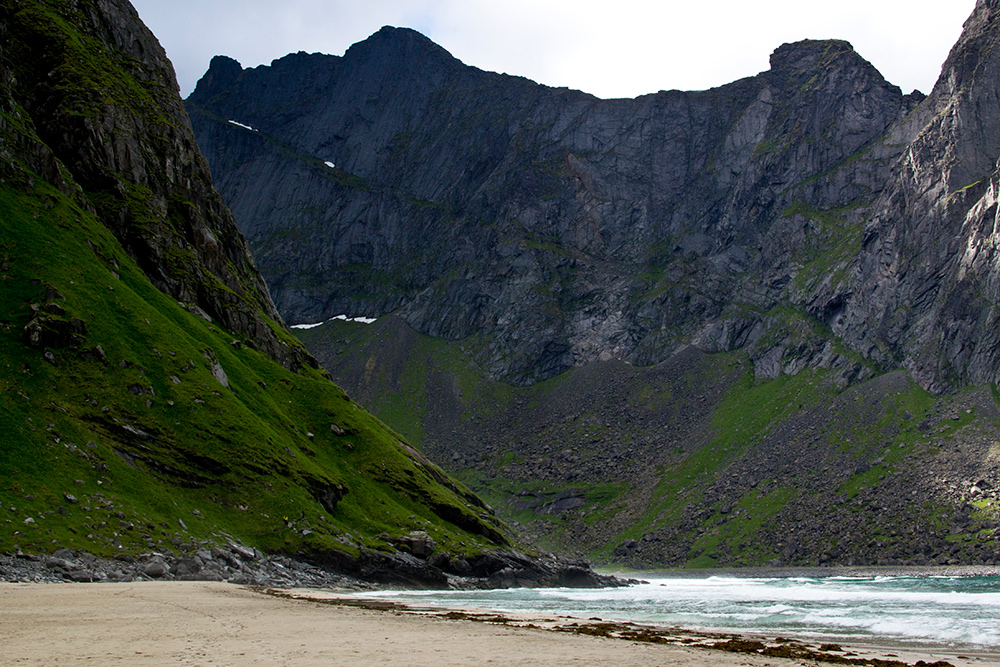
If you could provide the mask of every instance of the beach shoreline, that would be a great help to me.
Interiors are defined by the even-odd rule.
[[[763,632],[742,631],[738,633],[565,615],[500,611],[486,608],[443,604],[432,605],[400,600],[379,594],[378,590],[364,593],[294,589],[286,590],[260,589],[264,593],[280,597],[316,601],[333,605],[378,609],[389,612],[428,615],[468,621],[608,638],[622,641],[645,642],[663,645],[678,645],[710,652],[721,651],[788,660],[796,660],[798,664],[882,664],[878,661],[911,664],[949,662],[957,667],[961,665],[1000,665],[1000,652],[976,648],[951,649],[928,643],[886,640],[879,642],[845,642],[840,638],[780,636]]]
[[[672,568],[668,569],[632,570],[627,569],[594,567],[598,573],[623,579],[657,577],[685,578],[726,577],[741,578],[778,578],[785,579],[797,577],[822,579],[839,577],[854,578],[914,576],[919,577],[937,576],[937,577],[1000,576],[1000,565],[906,565],[902,566],[882,565],[836,565],[830,566],[749,567],[735,568],[687,569]]]
[[[212,582],[135,582],[90,584],[0,584],[0,630],[5,664],[34,665],[114,664],[315,665],[399,664],[432,666],[481,664],[500,665],[584,665],[608,662],[616,665],[749,666],[753,667],[832,664],[911,665],[947,662],[959,667],[1000,665],[1000,654],[913,650],[907,647],[846,645],[822,651],[812,642],[773,638],[765,642],[751,635],[727,635],[578,618],[498,613],[494,611],[430,608],[379,600],[376,593],[362,597],[329,590],[259,588]],[[788,648],[809,650],[814,655],[781,653]],[[771,652],[758,650],[755,641]]]

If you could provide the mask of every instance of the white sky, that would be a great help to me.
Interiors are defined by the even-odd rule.
[[[183,96],[189,94],[215,54],[229,55],[248,67],[267,63],[295,51],[339,54],[385,25],[417,29],[467,64],[484,69],[523,76],[549,86],[569,86],[603,97],[632,97],[665,89],[697,90],[718,86],[768,69],[768,56],[780,44],[805,39],[845,38],[890,81],[908,93],[915,88],[928,93],[976,0],[838,0],[821,3],[805,0],[439,0],[131,0],[143,19],[158,37],[175,66]]]

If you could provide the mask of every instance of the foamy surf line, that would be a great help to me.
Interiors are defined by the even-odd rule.
[[[619,589],[512,589],[500,591],[396,591],[380,593],[385,599],[443,607],[464,607],[495,610],[507,613],[548,614],[690,628],[698,631],[796,637],[811,641],[886,644],[953,651],[1000,652],[1000,577],[906,577],[755,578],[753,577],[649,578],[646,583]]]
[[[741,656],[739,665],[803,664],[802,660],[842,664],[867,665],[875,667],[974,667],[1000,666],[1000,651],[978,649],[961,651],[936,645],[913,645],[889,641],[829,642],[825,638],[776,636],[750,632],[715,632],[674,626],[670,627],[593,617],[585,618],[566,614],[546,613],[519,613],[490,607],[460,606],[435,600],[447,591],[431,591],[426,604],[418,604],[401,598],[407,591],[388,591],[356,593],[310,590],[279,591],[270,589],[269,594],[330,604],[364,608],[396,614],[410,614],[518,628],[600,637],[634,643],[647,643],[703,651],[706,655],[705,664],[723,664],[721,651]]]
[[[418,610],[412,605],[355,597],[337,591],[264,589],[212,582],[155,581],[123,583],[0,584],[0,616],[4,626],[3,664],[45,665],[142,664],[154,665],[205,664],[206,660],[219,664],[403,664],[415,667],[443,667],[482,664],[488,658],[497,664],[546,667],[565,664],[695,667],[799,667],[825,659],[847,664],[889,667],[950,664],[960,667],[999,665],[994,656],[951,657],[930,651],[888,650],[868,651],[847,646],[833,647],[769,638],[689,632],[684,630],[541,615],[514,615],[446,609]]]

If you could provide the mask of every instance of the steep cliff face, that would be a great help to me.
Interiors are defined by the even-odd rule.
[[[482,493],[508,518],[551,544],[634,565],[905,564],[995,562],[1000,510],[1000,414],[992,384],[1000,377],[996,342],[997,86],[998,1],[980,1],[930,96],[903,96],[843,41],[801,42],[776,49],[768,72],[708,92],[661,92],[631,100],[606,100],[467,68],[413,31],[385,28],[341,57],[296,54],[251,71],[218,57],[188,102],[196,134],[274,292],[279,310],[293,322],[316,322],[338,314],[381,316],[374,326],[335,321],[300,333],[323,363],[356,397]]]
[[[418,332],[455,340],[480,333],[492,341],[481,359],[494,376],[527,384],[596,359],[619,358],[641,366],[661,362],[686,342],[711,351],[748,347],[762,378],[808,366],[838,367],[847,381],[870,373],[836,352],[838,339],[877,369],[903,367],[934,393],[998,379],[992,235],[992,179],[998,154],[995,3],[979,2],[929,98],[903,96],[844,42],[801,42],[776,49],[769,72],[707,92],[662,92],[631,100],[605,100],[467,68],[414,31],[386,28],[340,57],[298,54],[246,72],[230,60],[218,58],[188,102],[221,190],[250,238],[282,312],[294,322],[318,321],[341,313],[374,316],[398,310]],[[764,331],[785,325],[777,306],[803,311],[834,336],[785,336],[760,342]],[[231,117],[255,128],[251,131],[223,122]]]
[[[122,244],[158,288],[252,340],[291,369],[309,359],[300,349],[281,340],[274,328],[282,322],[254,265],[248,246],[220,197],[213,189],[210,173],[192,134],[167,55],[128,3],[106,1],[64,6],[24,2],[5,2],[4,17],[10,40],[6,55],[15,95],[34,122],[39,138],[52,153],[51,157],[65,164],[91,207],[106,221]],[[85,32],[85,37],[76,39],[65,31],[67,23]]]
[[[483,360],[495,375],[524,384],[596,359],[613,357],[644,365],[661,361],[694,336],[724,348],[742,345],[766,323],[759,316],[725,326],[737,333],[696,335],[734,309],[768,310],[788,300],[787,285],[806,261],[839,249],[844,231],[825,229],[828,217],[843,227],[860,224],[850,215],[881,191],[889,164],[902,148],[877,142],[914,104],[843,42],[802,42],[777,49],[769,72],[714,90],[694,93],[662,92],[631,100],[606,100],[468,68],[415,32],[387,27],[339,57],[299,54],[244,72],[230,59],[218,58],[188,101],[196,131],[216,174],[217,184],[244,228],[282,312],[293,322],[315,322],[340,313],[374,316],[398,310],[417,331],[454,340],[481,333],[492,342]]]
[[[1000,34],[1000,2],[981,0],[967,23],[963,34],[945,62],[940,79],[924,104],[894,134],[908,144],[886,178],[888,185],[866,218],[861,250],[853,263],[854,277],[847,292],[834,297],[844,302],[844,317],[833,328],[867,357],[889,365],[901,364],[925,386],[936,392],[953,390],[962,384],[996,383],[1000,369],[998,319],[997,193],[997,161],[1000,156],[1000,105],[997,100],[1000,83],[1000,55],[994,50]]]

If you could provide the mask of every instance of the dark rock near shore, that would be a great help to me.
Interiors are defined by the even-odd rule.
[[[457,589],[561,586],[574,587],[601,587],[626,585],[627,581],[595,573],[587,564],[551,556],[539,558],[508,552],[487,553],[471,562],[444,560],[434,564],[402,552],[393,555],[369,553],[354,561],[319,557],[315,554],[303,554],[295,558],[279,555],[264,555],[238,543],[182,555],[152,551],[134,558],[123,555],[113,559],[98,558],[84,551],[61,549],[50,556],[0,554],[0,581],[21,582],[83,582],[159,580],[220,581],[248,585],[275,587],[303,586],[332,588],[367,589],[376,585]]]

